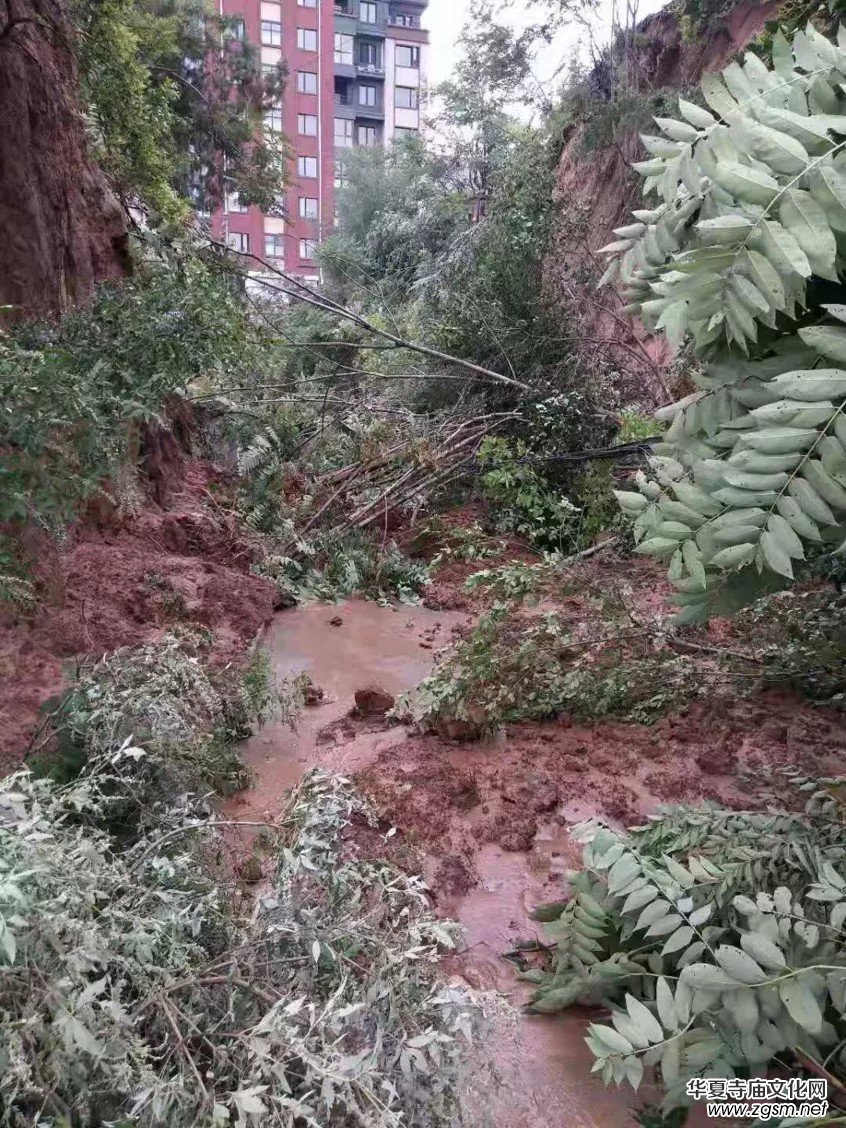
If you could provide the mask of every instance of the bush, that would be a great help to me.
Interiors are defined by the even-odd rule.
[[[471,724],[479,735],[490,734],[509,722],[551,718],[565,712],[579,718],[614,717],[648,723],[671,708],[681,707],[707,691],[707,681],[697,677],[693,659],[656,646],[648,639],[629,639],[624,631],[609,630],[597,639],[585,640],[572,634],[566,619],[554,611],[539,615],[512,614],[504,604],[497,604],[480,618],[473,631],[439,658],[435,670],[406,700],[414,720],[432,729],[452,720]],[[494,582],[504,584],[521,598],[534,587],[535,577],[516,569],[504,576],[493,575]]]
[[[16,533],[25,523],[57,532],[77,514],[83,502],[120,480],[124,467],[136,468],[140,424],[160,416],[171,396],[184,392],[193,380],[239,370],[250,361],[256,339],[224,279],[194,260],[179,267],[156,265],[142,268],[138,278],[119,287],[102,287],[90,309],[70,314],[57,324],[27,325],[10,338],[0,336],[0,396],[6,406],[0,424],[0,473],[5,484],[0,499],[0,521]],[[13,557],[18,554],[14,542],[6,551]]]
[[[166,807],[178,797],[199,801],[211,793],[230,793],[246,785],[249,777],[239,757],[236,741],[250,734],[252,721],[264,715],[280,695],[270,681],[267,661],[253,659],[243,675],[212,673],[203,667],[196,653],[178,637],[169,634],[160,642],[118,650],[81,672],[77,682],[63,695],[50,715],[51,745],[33,759],[33,770],[63,784],[80,777],[100,793],[104,824],[126,841],[149,825],[156,825]]]
[[[431,1128],[448,1122],[461,1036],[469,1033],[474,1014],[463,992],[442,986],[437,978],[438,952],[454,945],[451,927],[435,920],[423,884],[383,863],[352,860],[344,832],[350,820],[371,821],[371,813],[345,782],[314,772],[293,796],[288,821],[271,839],[275,872],[251,919],[237,919],[198,864],[198,848],[212,854],[223,845],[213,827],[177,806],[130,849],[119,853],[95,824],[101,822],[100,794],[86,779],[65,790],[20,772],[0,783],[0,992],[6,1035],[0,1051],[0,1117],[15,1128],[49,1115],[56,1124],[192,1125],[251,1121],[254,1116],[272,1128],[309,1124]]]

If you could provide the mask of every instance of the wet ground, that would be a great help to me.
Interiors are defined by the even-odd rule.
[[[471,1128],[627,1128],[635,1123],[630,1112],[631,1094],[607,1089],[590,1073],[591,1057],[582,1039],[587,1016],[573,1011],[556,1018],[528,1017],[517,1011],[528,995],[501,954],[517,941],[537,934],[538,926],[528,918],[533,904],[550,897],[550,884],[572,858],[565,834],[556,828],[541,831],[538,847],[549,863],[539,869],[526,851],[507,851],[491,842],[476,853],[473,883],[459,892],[446,885],[437,892],[439,911],[460,921],[465,930],[465,951],[446,963],[445,973],[462,979],[491,1000],[488,1032],[472,1052],[463,1101],[463,1126]],[[278,678],[305,671],[324,692],[323,703],[303,710],[295,733],[281,723],[271,723],[247,742],[242,753],[256,776],[253,789],[229,801],[227,809],[234,818],[274,815],[283,804],[285,792],[313,765],[348,775],[372,772],[410,739],[406,728],[350,720],[356,690],[374,684],[395,695],[413,687],[430,671],[437,648],[448,643],[451,631],[466,619],[461,612],[434,611],[423,607],[386,607],[355,599],[340,606],[315,604],[278,614],[264,641]],[[432,854],[423,869],[433,871],[444,864],[444,856]]]

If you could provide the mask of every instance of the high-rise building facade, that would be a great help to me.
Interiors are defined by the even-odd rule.
[[[305,279],[317,279],[315,249],[334,225],[335,191],[343,166],[335,157],[348,147],[386,144],[421,128],[420,100],[427,70],[428,34],[420,22],[429,0],[219,0],[221,15],[242,21],[243,37],[260,48],[262,67],[287,66],[288,78],[282,101],[265,115],[264,128],[285,134],[291,150],[289,176],[278,215],[264,215],[257,207],[243,207],[237,197],[230,194],[212,217],[212,231],[238,252],[258,255]]]

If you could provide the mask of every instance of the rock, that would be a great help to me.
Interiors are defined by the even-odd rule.
[[[304,702],[306,706],[316,706],[322,703],[324,696],[324,690],[308,679],[304,688]]]
[[[395,698],[383,689],[375,686],[370,686],[355,691],[356,710],[360,716],[384,715],[395,705]]]

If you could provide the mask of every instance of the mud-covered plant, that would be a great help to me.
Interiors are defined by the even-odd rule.
[[[405,603],[416,603],[429,578],[428,568],[421,562],[412,560],[401,551],[393,540],[383,544],[368,534],[353,530],[341,538],[330,533],[318,533],[311,540],[299,540],[295,555],[280,556],[272,554],[254,568],[256,572],[275,583],[283,600],[291,606],[312,600],[335,601],[357,594],[382,602],[397,599]]]
[[[846,507],[846,387],[845,307],[830,304],[823,324],[820,290],[838,290],[846,215],[846,117],[842,112],[842,84],[846,68],[843,29],[835,45],[809,26],[789,43],[780,32],[773,40],[771,69],[754,54],[701,81],[708,110],[680,99],[681,120],[656,118],[663,135],[643,137],[650,158],[636,165],[656,202],[636,212],[633,222],[618,229],[606,278],[615,278],[631,307],[679,347],[688,335],[707,365],[692,375],[697,391],[659,413],[669,424],[655,479],[617,496],[634,521],[640,551],[667,558],[683,622],[701,621],[714,609],[729,609],[760,592],[763,583],[786,582],[810,545],[842,543]]]
[[[539,985],[533,1007],[548,1014],[584,1000],[609,1006],[610,1022],[591,1024],[587,1039],[603,1079],[640,1085],[645,1066],[657,1067],[666,1095],[665,1110],[687,1103],[686,1080],[698,1076],[749,1076],[777,1058],[846,1076],[846,829],[841,785],[836,781],[795,780],[812,793],[802,813],[746,813],[714,807],[673,808],[626,836],[596,824],[584,824],[577,833],[585,845],[582,868],[571,875],[572,895],[565,903],[538,908],[555,948],[549,969],[526,973]]]
[[[346,832],[350,819],[366,824],[373,816],[346,782],[316,772],[292,797],[288,820],[268,836],[278,866],[251,915],[241,920],[226,909],[224,891],[205,876],[198,860],[224,845],[213,825],[178,806],[128,850],[116,851],[112,840],[96,828],[101,794],[83,779],[64,791],[22,772],[0,783],[0,993],[5,1037],[0,1051],[0,1118],[3,1124],[70,1123],[192,1126],[228,1122],[290,1128],[304,1124],[366,1128],[433,1127],[449,1122],[458,1054],[475,1014],[465,993],[443,985],[436,974],[440,950],[454,945],[454,929],[433,916],[423,884],[380,862],[353,858]]]
[[[249,663],[244,673],[210,674],[195,652],[176,636],[170,635],[158,642],[118,650],[86,669],[59,702],[51,717],[53,743],[36,758],[37,769],[63,782],[79,775],[99,791],[111,826],[120,826],[122,835],[137,833],[138,825],[160,817],[160,808],[180,796],[202,797],[212,792],[230,792],[244,786],[249,777],[238,755],[236,741],[249,734],[251,722],[269,711],[280,697],[280,689],[272,685],[266,663],[258,659]]]
[[[550,718],[564,713],[583,718],[613,716],[646,723],[674,707],[689,703],[705,690],[705,681],[694,676],[693,660],[656,644],[641,630],[624,631],[607,624],[598,638],[584,639],[573,633],[567,620],[555,611],[541,615],[520,615],[498,602],[480,618],[472,632],[439,657],[435,670],[407,699],[412,716],[425,727],[436,728],[449,721],[460,721],[478,735],[491,734],[509,722]],[[520,576],[518,590],[525,587]]]

